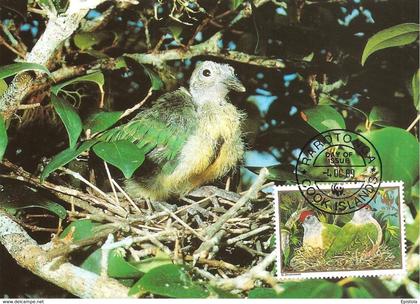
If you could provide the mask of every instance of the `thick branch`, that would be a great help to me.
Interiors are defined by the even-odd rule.
[[[15,222],[0,208],[0,242],[17,262],[21,266],[29,270],[40,277],[60,287],[81,298],[123,298],[128,297],[128,288],[122,285],[116,280],[109,278],[100,276],[75,266],[70,263],[60,261],[60,258],[50,260],[46,258],[46,252]]]

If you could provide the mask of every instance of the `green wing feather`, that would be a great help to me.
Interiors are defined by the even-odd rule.
[[[128,140],[135,144],[147,154],[149,159],[166,171],[172,171],[176,166],[176,158],[180,153],[186,141],[196,128],[197,124],[195,117],[195,106],[188,91],[184,88],[177,89],[177,91],[165,94],[153,103],[152,107],[142,111],[130,121],[125,124],[107,131],[102,134],[100,139],[106,141]]]
[[[341,230],[341,228],[335,225],[331,224],[323,223],[323,225],[325,228],[323,231],[323,235],[322,235],[324,242],[324,248],[328,248],[334,241],[339,234]]]
[[[347,249],[348,245],[352,243],[353,242],[355,238],[354,229],[355,225],[348,223],[343,226],[339,232],[328,250],[327,249],[326,255],[327,257],[331,257],[345,251]]]
[[[357,228],[359,228],[357,231],[356,239],[354,243],[354,247],[357,249],[369,250],[375,242],[378,236],[378,232],[376,226],[372,223],[368,223],[366,224]]]
[[[326,256],[329,257],[342,253],[348,250],[360,251],[366,251],[370,249],[376,240],[378,236],[378,232],[375,225],[373,223],[369,223],[362,225],[355,225],[351,223],[346,223],[342,228],[340,232],[337,236],[335,240],[327,251]]]

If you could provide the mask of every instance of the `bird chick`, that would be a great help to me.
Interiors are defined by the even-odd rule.
[[[179,197],[204,184],[222,177],[235,167],[243,157],[244,147],[241,128],[245,115],[229,102],[227,95],[231,90],[240,92],[244,92],[245,88],[235,75],[234,70],[230,65],[217,63],[210,61],[198,63],[192,74],[188,90],[182,87],[173,92],[165,94],[155,101],[150,108],[141,112],[125,125],[119,127],[105,135],[107,141],[128,139],[146,152],[146,159],[134,177],[125,182],[125,190],[134,197],[140,197],[157,201],[162,201],[172,197]]]

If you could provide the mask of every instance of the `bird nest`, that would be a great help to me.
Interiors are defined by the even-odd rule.
[[[189,196],[176,200],[165,202],[154,202],[130,198],[119,185],[113,193],[104,193],[91,184],[91,192],[78,190],[46,181],[42,182],[23,169],[5,160],[4,164],[11,172],[5,177],[25,182],[30,185],[52,193],[62,200],[68,216],[62,226],[66,227],[69,223],[82,219],[89,219],[97,223],[93,237],[77,241],[72,235],[78,231],[71,231],[63,238],[54,238],[44,247],[49,257],[66,256],[71,261],[81,260],[76,256],[85,248],[94,244],[103,248],[113,247],[125,251],[125,260],[135,264],[154,257],[161,257],[163,253],[174,264],[189,265],[190,273],[196,279],[210,281],[212,285],[231,290],[246,290],[252,288],[258,279],[270,284],[275,284],[272,274],[265,270],[271,270],[276,258],[273,239],[274,230],[272,198],[261,191],[274,183],[265,183],[268,174],[266,169],[247,192],[237,193],[212,186],[202,187]],[[36,223],[22,223],[27,228],[40,231]],[[68,169],[61,169],[64,173],[83,180],[81,177]],[[61,233],[61,227],[48,229],[56,235]]]
[[[381,244],[376,251],[368,252],[354,250],[345,252],[330,258],[325,258],[325,251],[319,248],[306,248],[302,247],[295,250],[294,255],[290,262],[290,267],[289,271],[297,271],[301,272],[306,271],[318,272],[333,271],[364,270],[401,268],[401,261],[395,256],[390,248],[385,244]]]

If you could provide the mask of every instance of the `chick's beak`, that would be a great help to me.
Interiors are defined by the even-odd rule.
[[[241,82],[236,76],[232,75],[233,76],[228,77],[225,81],[226,86],[231,90],[238,92],[245,92],[246,90],[245,86],[241,83]]]

